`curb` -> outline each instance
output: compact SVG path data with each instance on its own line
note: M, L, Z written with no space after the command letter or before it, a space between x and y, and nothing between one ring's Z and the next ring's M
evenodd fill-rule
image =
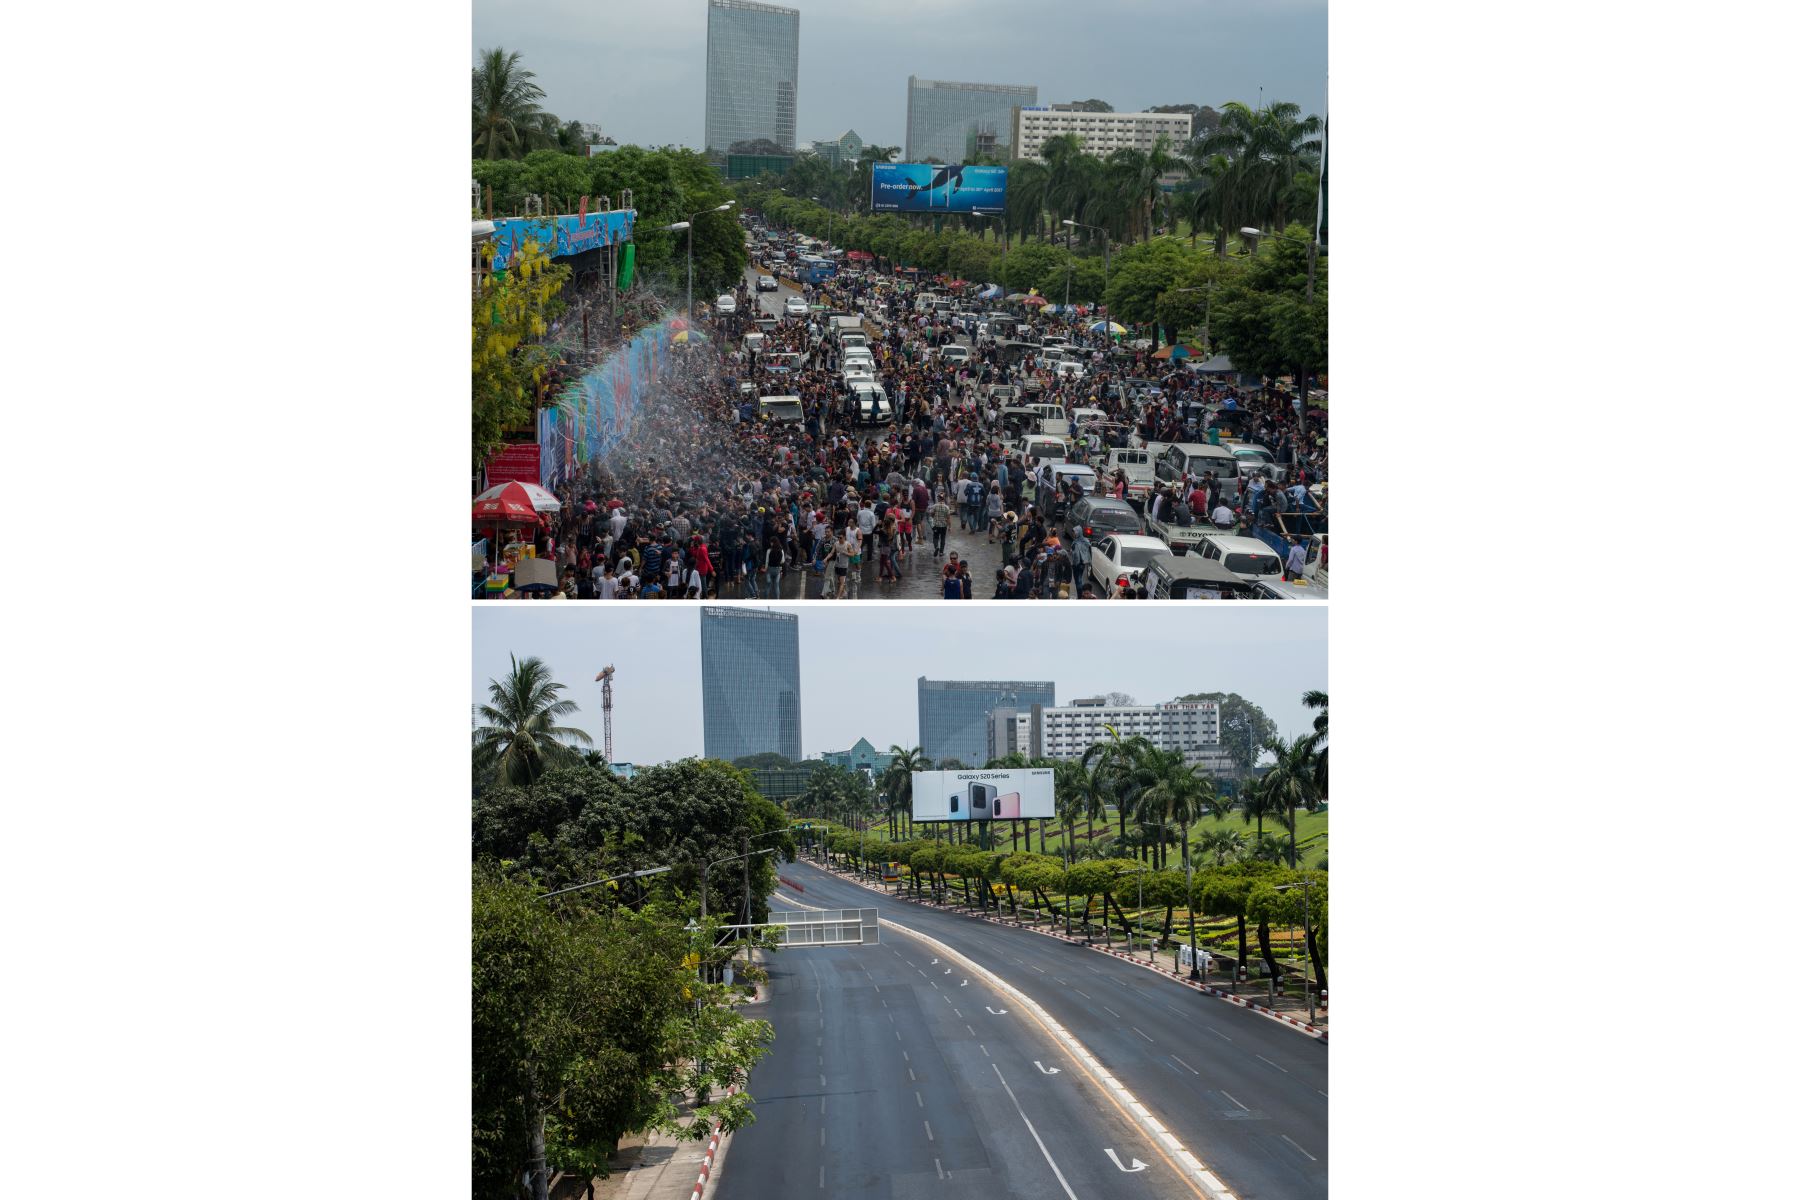
M1321 1028L1209 985L1203 985L1174 973L1169 973L1131 955L1050 930L1018 925L1008 921L950 908L936 909L1008 928L1019 929L1105 954L1139 967L1190 989L1222 1000L1298 1030L1322 1044L1329 1044L1328 1028ZM822 868L844 881L871 891L878 891L859 880L829 868ZM900 896L877 892L887 899L918 906L919 902Z
M722 1137L722 1127L723 1123L722 1119L716 1124L708 1144L707 1151L691 1195L691 1200L699 1200L708 1180L718 1147ZM725 1094L730 1095L737 1093L737 1085L733 1084Z

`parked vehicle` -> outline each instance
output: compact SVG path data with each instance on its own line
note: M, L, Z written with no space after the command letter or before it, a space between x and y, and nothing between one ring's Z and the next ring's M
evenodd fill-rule
M759 292L770 291L778 291L778 285L773 276L766 274L760 274L757 280L757 289Z
M1116 593L1119 578L1123 576L1134 586L1140 580L1145 566L1154 555L1168 553L1168 546L1159 539L1148 535L1125 533L1113 533L1091 540L1089 575L1099 595L1110 597Z
M1257 538L1212 531L1199 540L1192 550L1202 557L1222 562L1225 567L1251 583L1271 577L1279 579L1283 572L1282 558L1261 540Z
M791 317L805 317L809 312L807 303L803 297L796 295L788 297L784 303L784 315Z
M1072 504L1063 518L1063 532L1065 537L1072 538L1076 528L1080 528L1090 541L1096 537L1111 534L1143 535L1144 529L1143 520L1127 501L1089 494Z
M1257 599L1260 585L1245 581L1218 562L1193 555L1178 558L1169 552L1152 555L1142 570L1142 583L1149 599Z
M1211 471L1220 482L1222 495L1233 498L1237 496L1240 484L1238 461L1231 451L1222 447L1197 443L1173 443L1155 461L1155 477L1158 482L1184 487L1201 478L1205 472Z
M884 425L893 423L895 413L884 388L876 383L859 381L850 384L850 400L853 423L860 425Z
M1123 471L1127 481L1127 498L1141 502L1149 493L1154 485L1155 474L1150 451L1143 448L1124 447L1109 449L1099 471L1108 487L1117 472Z

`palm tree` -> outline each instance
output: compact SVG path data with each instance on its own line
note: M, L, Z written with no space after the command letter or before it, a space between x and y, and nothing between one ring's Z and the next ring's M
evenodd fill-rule
M1007 208L1006 224L1009 231L1023 237L1036 234L1042 240L1042 221L1049 181L1049 171L1046 164L1032 160L1022 160L1011 164L1008 175L1006 204Z
M575 745L592 746L592 738L584 730L555 723L579 711L576 702L561 698L565 686L554 681L546 663L534 656L521 661L512 655L510 672L503 680L489 680L489 703L477 706L477 715L486 723L473 730L473 752L477 769L484 778L517 786L529 785L550 767L580 761Z
M910 835L910 802L912 794L912 776L914 772L931 769L931 762L919 747L905 748L895 744L889 746L890 763L881 777L881 787L891 800L893 812L906 811L908 815L908 831ZM898 835L890 822L890 836Z
M1313 725L1313 733L1306 739L1313 763L1313 789L1320 803L1326 800L1328 791L1328 693L1317 690L1309 690L1301 696L1304 707L1317 710Z
M1140 816L1147 811L1158 816L1166 834L1168 827L1180 828L1184 863L1189 860L1190 827L1206 809L1215 792L1211 779L1188 763L1180 752L1152 749L1141 757L1139 768L1149 783L1141 793ZM1156 844L1159 869L1167 866L1167 856L1163 839L1159 837Z
M1194 173L1209 177L1216 192L1221 247L1226 230L1249 224L1284 227L1296 178L1304 172L1316 173L1322 123L1317 116L1300 117L1299 105L1279 101L1257 110L1238 102L1228 103L1221 112L1219 129L1199 140L1194 151Z
M472 69L472 109L474 153L485 159L517 158L544 139L542 118L546 116L538 103L546 93L534 82L534 73L519 66L521 54L497 48L481 52L480 65Z
M1297 864L1297 825L1294 813L1298 807L1313 808L1315 792L1313 788L1314 768L1309 737L1287 740L1271 737L1266 746L1276 757L1275 764L1263 781L1265 799L1277 813L1285 813L1285 824L1288 830L1288 866L1293 869Z
M1196 843L1196 848L1201 857L1211 857L1215 866L1222 866L1244 855L1248 844L1242 831L1228 828L1215 828L1203 831Z

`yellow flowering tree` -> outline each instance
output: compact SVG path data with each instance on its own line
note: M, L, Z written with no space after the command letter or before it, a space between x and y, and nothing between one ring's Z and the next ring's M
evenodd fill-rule
M530 425L536 393L555 357L541 340L549 331L550 321L566 307L559 296L570 275L570 267L554 263L539 244L528 240L512 262L496 268L484 277L472 303L472 452L475 465L483 463L502 443L505 431ZM492 258L492 245L483 248L483 255Z

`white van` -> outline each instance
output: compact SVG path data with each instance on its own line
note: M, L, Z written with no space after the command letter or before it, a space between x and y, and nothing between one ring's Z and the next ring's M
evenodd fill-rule
M1155 476L1158 484L1173 484L1179 486L1186 480L1196 480L1209 470L1219 480L1223 496L1234 497L1238 494L1240 483L1238 459L1227 448L1199 443L1172 443L1155 460Z
M1283 560L1273 549L1258 538L1219 533L1208 533L1195 544L1190 553L1219 562L1239 577L1253 583L1271 579L1279 582L1283 573Z
M758 403L758 410L763 419L776 423L787 424L797 424L803 422L804 416L800 397L796 395L763 396Z

